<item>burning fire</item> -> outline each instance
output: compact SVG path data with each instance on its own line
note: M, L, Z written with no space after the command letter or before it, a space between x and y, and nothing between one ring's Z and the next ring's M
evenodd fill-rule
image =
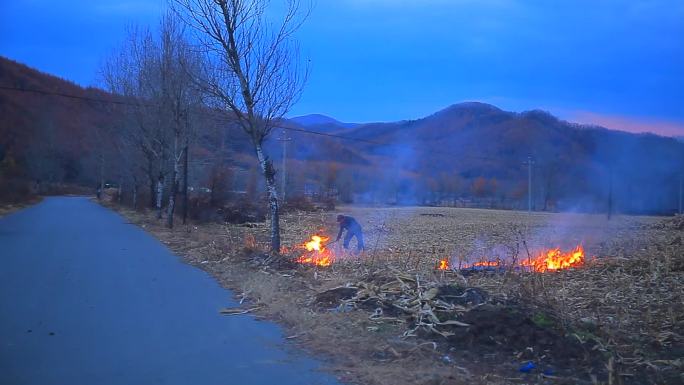
M576 248L568 252L564 252L559 248L549 249L538 253L529 259L518 262L513 268L520 268L524 270L539 272L556 271L581 266L585 263L585 252L582 246L579 244ZM465 265L460 268L467 269L478 267L496 267L505 266L501 260L484 260L474 263ZM439 260L439 270L445 270L449 269L448 259Z
M585 254L583 246L579 245L573 250L564 254L559 248L551 249L539 254L538 256L531 260L526 260L521 262L521 265L531 268L531 270L538 272L555 271L583 265L585 258Z
M301 247L307 250L307 253L296 259L296 262L304 264L311 264L324 267L329 266L333 263L334 259L332 252L325 247L324 243L328 241L328 237L313 235L310 241L304 243Z

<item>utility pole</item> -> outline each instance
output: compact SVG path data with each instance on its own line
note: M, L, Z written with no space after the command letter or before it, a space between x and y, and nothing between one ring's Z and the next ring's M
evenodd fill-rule
M287 138L286 130L283 128L281 136L278 140L283 143L282 158L282 162L281 169L282 167L281 188L282 202L284 203L286 199L287 174L286 168L287 150L287 143L293 139L288 137Z
M528 156L528 160L524 163L528 166L528 213L531 213L532 209L532 167L534 163L531 156Z
M678 212L679 214L683 214L683 199L684 179L684 174L680 173L679 178L679 189Z
M612 216L613 208L613 168L612 163L609 169L609 181L608 202L607 219L610 220Z
M188 199L188 162L189 164L188 157L189 157L188 150L189 145L187 139L185 146L183 150L184 154L183 179L183 202L182 221L183 225L187 223L188 209L189 200Z

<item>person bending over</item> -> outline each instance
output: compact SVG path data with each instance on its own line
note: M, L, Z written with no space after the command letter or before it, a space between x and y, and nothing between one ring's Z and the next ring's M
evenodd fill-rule
M361 252L365 249L364 245L362 229L360 225L353 217L349 216L341 215L337 215L337 221L340 227L338 235L336 241L339 241L345 229L347 232L344 238L343 245L345 249L349 249L349 244L352 238L356 236L357 242L357 252Z

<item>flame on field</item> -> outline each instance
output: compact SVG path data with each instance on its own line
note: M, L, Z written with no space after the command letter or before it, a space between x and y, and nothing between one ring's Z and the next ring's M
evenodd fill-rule
M308 251L313 251L320 252L326 249L325 248L321 243L326 242L329 238L315 235L313 236L312 236L311 240L305 243L304 244L304 248Z
M510 265L511 268L517 268L537 272L542 272L555 271L577 267L584 265L586 258L584 249L580 244L572 250L568 252L564 252L559 248L554 248L542 251L535 254L529 258ZM506 267L505 261L498 260L483 260L470 264L461 265L461 269L483 268L490 267ZM449 268L448 259L440 260L439 270L445 270ZM447 267L442 268L443 265Z
M534 271L538 272L555 271L583 265L585 261L585 253L582 246L578 245L574 250L564 253L558 248L551 249L539 254L534 259L522 261L521 265L529 268Z
M307 251L304 255L296 259L296 263L309 264L325 267L329 266L333 263L334 259L333 253L325 247L325 243L330 239L327 237L316 235L312 236L310 241L304 243L301 247Z
M448 270L449 268L449 262L448 258L446 258L440 260L437 267L438 270Z

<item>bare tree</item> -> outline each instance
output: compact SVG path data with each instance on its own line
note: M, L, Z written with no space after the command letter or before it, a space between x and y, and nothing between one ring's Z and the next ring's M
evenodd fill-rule
M126 122L121 128L121 137L125 140L127 145L133 146L139 150L143 158L139 165L148 179L150 206L157 209L157 217L161 218L161 211L165 165L167 154L166 148L167 142L166 127L162 118L162 112L158 105L156 88L158 87L157 76L158 70L155 66L154 53L156 47L151 31L132 27L128 32L127 41L106 60L101 70L101 75L108 90L113 93L123 96L128 104Z
M172 14L168 14L162 20L160 30L160 38L157 56L158 62L158 70L159 98L164 116L168 118L168 124L170 128L169 152L171 156L172 166L169 199L167 207L167 227L172 228L176 204L176 198L179 188L183 159L186 158L190 140L192 124L191 116L199 105L199 93L193 79L197 77L196 73L199 63L194 57L193 52L185 39L183 29L177 22Z
M271 252L280 252L279 203L275 179L276 172L270 159L264 151L263 143L281 118L286 114L300 95L307 73L299 68L298 51L293 35L307 17L310 6L303 11L298 0L287 0L284 17L276 24L270 22L266 12L269 0L173 0L174 8L184 21L195 29L207 55L207 75L201 82L205 91L224 109L232 113L236 122L249 136L266 183L271 217Z
M126 137L139 148L145 159L143 164L150 183L150 194L156 208L158 220L162 218L162 204L166 175L170 173L168 201L166 208L166 225L172 228L181 169L190 143L192 123L191 117L199 110L200 96L192 72L199 68L199 61L184 36L183 26L177 21L174 14L170 13L162 17L157 36L148 30L141 32L135 28L130 30L128 40L120 52L107 62L102 71L107 85L112 91L129 97L132 107L130 112L135 122L125 133Z

